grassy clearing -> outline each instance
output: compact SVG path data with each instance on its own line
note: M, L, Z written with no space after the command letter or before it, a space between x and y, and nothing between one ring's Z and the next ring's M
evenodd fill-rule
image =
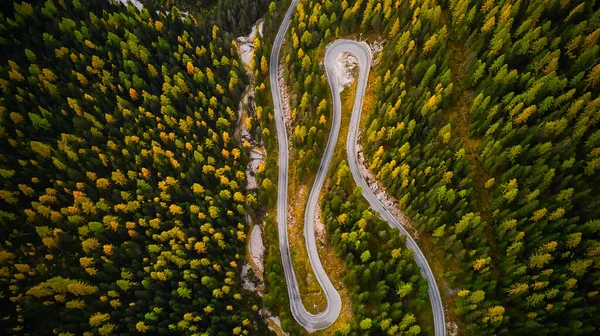
M289 175L288 200L289 217L292 219L288 221L288 237L294 271L297 279L302 301L307 311L313 314L317 314L325 309L327 301L324 293L313 272L307 253L304 236L304 214L311 185L306 180L301 182L295 179L296 173L296 165L289 165L290 169ZM310 181L314 181L314 176L311 176ZM293 162L292 158L289 162Z
M448 109L444 114L444 121L452 124L453 135L458 137L462 142L467 155L466 156L470 163L474 189L477 196L478 209L484 218L489 218L491 214L491 203L493 199L493 195L489 189L485 188L485 184L491 177L481 164L481 159L476 151L481 140L469 137L470 116L469 111L473 98L473 91L463 91L456 94L461 98Z
M357 79L351 85L342 91L341 96L342 109L341 116L340 136L339 136L334 156L340 157L346 159L346 149L347 139L352 111L355 95L357 84Z
M370 116L373 112L375 108L375 96L374 87L368 83L374 83L378 76L376 69L372 68L369 74L366 91L363 99L363 103L362 107L360 124L359 137L363 132L364 130L368 128L366 124L367 120L369 120ZM352 101L348 104L350 104L350 114L353 103L354 97L354 93L352 96ZM346 104L343 100L341 104Z
M453 103L443 115L444 121L452 124L453 135L457 136L462 142L471 166L474 188L477 195L479 212L480 211L485 220L491 215L490 210L493 196L490 190L485 188L485 184L491 177L487 171L482 166L482 161L477 152L477 148L480 142L480 139L469 137L469 129L471 124L470 109L474 96L474 92L467 90L464 76L453 75L452 82L454 86L453 99ZM466 64L465 51L463 46L456 45L451 43L452 56L449 62L449 66L453 74L465 73Z

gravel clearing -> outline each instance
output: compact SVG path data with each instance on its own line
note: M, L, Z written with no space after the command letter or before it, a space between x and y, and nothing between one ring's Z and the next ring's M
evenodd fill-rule
M252 260L258 272L257 277L262 278L263 276L264 268L263 261L265 250L262 238L262 228L258 225L255 224L252 230L252 233L250 239L249 247Z
M354 70L355 70L358 64L357 58L353 55L349 53L340 53L336 58L336 62L334 66L335 73L339 80L338 82L340 91L341 91L352 84L355 78Z
M252 26L252 30L248 36L242 36L237 38L237 44L240 51L240 56L244 64L249 67L252 59L254 48L254 41L257 35L257 29L258 31L258 35L262 37L262 31L263 21L259 20L256 24ZM120 0L123 1L128 1L126 0Z

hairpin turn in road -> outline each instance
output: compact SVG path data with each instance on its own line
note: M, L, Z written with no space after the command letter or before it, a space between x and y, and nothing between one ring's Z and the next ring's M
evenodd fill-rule
M362 105L371 64L371 53L367 44L345 39L337 40L327 47L324 64L330 88L332 92L333 110L332 127L325 150L310 193L305 214L304 233L307 251L313 271L327 298L327 305L324 311L316 315L308 312L301 301L298 285L292 263L288 241L287 226L288 157L288 142L278 79L278 63L280 49L298 0L293 0L288 9L275 39L270 59L270 79L279 147L279 156L277 218L279 237L279 244L290 301L291 313L299 324L310 330L325 329L334 323L341 311L341 299L322 266L315 241L314 225L316 205L333 155L339 134L341 118L341 102L338 81L334 71L335 57L341 53L351 53L358 59L359 69L358 83L351 118L347 141L347 151L348 161L355 183L362 188L362 193L373 209L392 227L398 228L402 234L407 236L406 246L414 251L414 258L429 286L429 294L434 318L435 336L446 335L444 311L439 290L430 267L424 255L410 235L401 224L372 192L360 170L357 155L357 145Z

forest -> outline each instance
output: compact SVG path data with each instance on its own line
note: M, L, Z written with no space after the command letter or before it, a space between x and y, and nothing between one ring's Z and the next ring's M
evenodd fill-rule
M297 180L310 179L315 172L327 135L331 105L329 90L320 61L327 43L342 37L384 42L370 82L372 93L363 107L364 126L362 141L369 168L385 187L422 236L419 242L431 247L430 255L443 268L439 275L451 321L457 323L460 334L561 334L592 335L600 329L598 287L600 276L599 206L600 130L599 65L600 11L597 2L543 1L401 1L314 1L300 2L287 35L283 63L291 104L291 142L298 167ZM335 198L324 196L324 208L329 207L328 238L335 245L340 214L358 220L352 208L340 207ZM375 302L397 301L396 288L391 288ZM389 330L389 324L373 319L372 333ZM344 166L332 164L331 184ZM354 312L360 315L364 310L359 301ZM335 246L342 258L349 251ZM357 279L347 279L355 291ZM364 293L371 297L374 291L366 289Z
M143 10L104 0L14 0L0 5L0 177L0 329L2 334L107 335L112 334L261 335L269 333L263 317L266 309L281 319L281 329L295 336L308 333L291 316L277 237L277 142L270 85L268 63L274 37L290 1L237 1L143 0ZM302 0L295 9L281 54L280 66L289 100L290 181L298 191L312 183L331 127L331 94L322 63L326 45L341 37L368 42L375 53L363 109L360 139L367 167L407 218L434 271L444 302L447 323L459 335L596 335L600 330L600 43L600 6L596 1L542 0ZM341 262L341 280L351 307L349 317L316 335L433 335L427 285L399 233L371 211L351 178L340 139L319 204L327 243ZM241 265L247 257L247 212L262 222L266 246L263 298L241 287ZM269 154L258 172L258 192L245 190L249 149L234 134L241 121ZM237 54L235 37L244 35L262 17L265 37L256 38L250 68L246 70ZM251 76L253 80L252 110L245 120L240 121L236 110ZM293 203L302 206L307 201L296 194ZM341 96L353 100L352 85Z
M33 3L17 2L0 16L0 88L3 94L0 103L0 172L2 179L0 194L0 302L2 334L108 335L113 334L190 334L237 335L264 328L258 313L261 299L241 289L238 265L245 255L245 170L248 152L234 137L237 104L247 79L233 43L220 28L173 9L168 13L115 5L106 1L48 0Z

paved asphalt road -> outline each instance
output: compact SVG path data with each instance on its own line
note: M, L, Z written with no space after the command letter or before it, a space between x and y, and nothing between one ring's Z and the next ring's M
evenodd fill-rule
M326 328L335 322L341 311L341 299L339 294L333 286L320 261L315 241L314 230L314 221L310 220L305 223L305 237L308 254L314 272L327 298L327 306L324 311L316 315L307 312L301 300L297 281L292 264L288 241L287 224L288 161L288 147L286 127L281 106L280 89L278 85L278 63L280 50L292 15L299 0L293 0L276 35L270 59L270 78L279 147L279 157L277 215L279 238L279 245L290 301L291 313L299 324L310 330L318 330ZM332 147L330 157L325 156L326 166L322 161L319 171L324 170L320 179L322 185L327 169L330 161L337 135L334 140L329 139L328 148ZM315 187L310 193L313 198ZM314 204L313 205L313 220L314 218ZM312 202L317 203L315 198ZM318 192L315 197L318 199Z
M415 259L421 270L422 274L429 284L429 294L434 315L435 335L441 336L446 334L443 308L440 294L431 270L422 252L408 233L372 192L361 173L359 168L356 149L362 104L371 63L371 55L368 45L350 40L337 40L327 48L324 64L332 94L334 108L331 132L310 194L305 215L304 235L309 259L315 275L324 291L327 298L327 306L324 311L316 315L307 312L301 300L297 282L292 264L288 241L287 226L288 157L287 133L281 103L280 89L278 85L278 67L279 53L293 12L299 0L293 0L285 16L275 39L270 59L270 78L279 147L278 197L277 201L278 211L277 215L279 238L279 244L290 300L290 306L292 314L299 324L310 330L318 330L326 328L335 322L341 310L341 299L324 270L318 255L314 232L315 209L338 138L341 118L341 105L339 85L334 70L335 58L339 53L350 52L358 58L360 71L347 142L348 161L355 183L362 187L362 193L376 212L393 227L398 228L407 238L406 246L413 250Z

